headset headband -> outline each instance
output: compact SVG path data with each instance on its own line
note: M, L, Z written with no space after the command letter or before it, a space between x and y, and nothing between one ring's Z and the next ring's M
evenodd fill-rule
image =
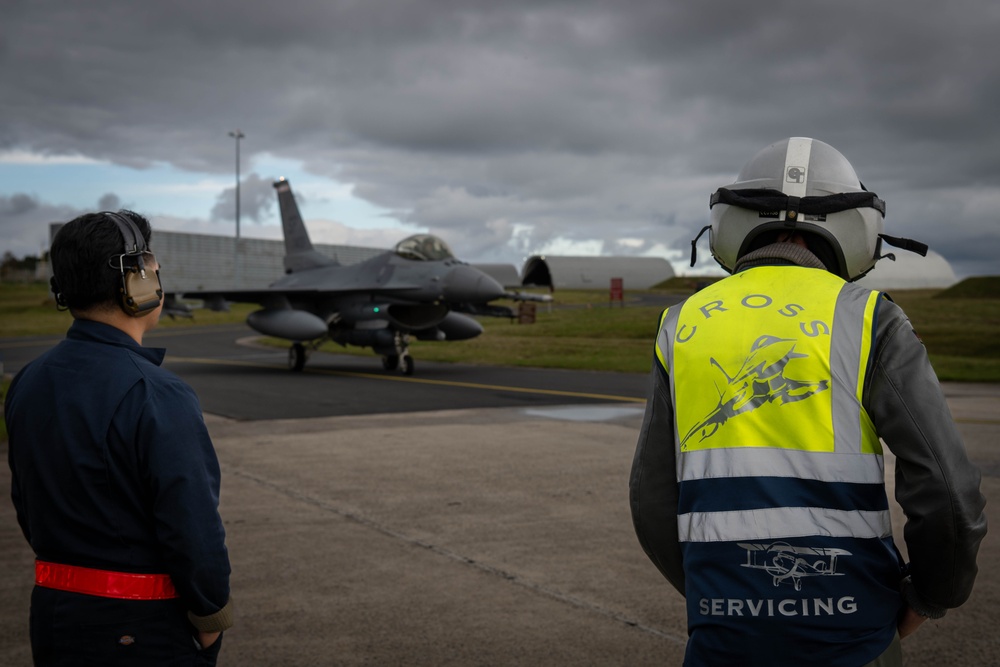
M116 256L112 256L109 261L113 268L117 268L121 273L122 280L120 305L127 315L139 317L152 313L161 304L163 294L157 271L152 271L147 275L143 255L148 252L147 244L138 226L126 216L118 213L104 212L107 217L114 221L122 236L124 245L124 253L117 256L117 267L114 263ZM135 262L126 266L125 257L134 258Z
M118 213L108 211L103 214L110 218L117 226L122 236L124 243L124 255L137 255L147 251L146 242L141 232L135 223L129 218Z

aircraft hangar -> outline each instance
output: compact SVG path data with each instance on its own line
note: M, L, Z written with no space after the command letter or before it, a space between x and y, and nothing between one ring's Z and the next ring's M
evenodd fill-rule
M472 266L485 273L494 279L502 286L507 289L516 288L521 286L521 277L516 267L512 264L478 264L472 264Z
M236 240L232 237L154 230L152 245L161 264L165 286L170 292L182 292L186 290L251 288L268 285L283 274L284 243L280 240L241 238L237 256ZM664 258L616 256L612 257L535 255L528 258L519 274L514 265L492 264L475 265L506 287L542 286L554 289L606 289L612 278L622 278L624 289L646 289L676 275L672 267ZM958 282L952 267L942 255L931 250L925 258L905 251L895 250L896 260L883 259L858 283L871 289L921 289L946 288ZM354 264L386 251L386 249L316 243L316 250L346 265ZM62 223L52 223L49 230L51 239Z
M873 270L857 282L861 285L870 289L886 290L893 289L917 289L946 288L955 284L958 280L949 262L940 254L932 250L924 257L907 251L891 249L896 261L885 258L878 261Z
M546 286L552 289L604 289L609 287L611 278L622 278L624 289L647 289L676 275L667 259L655 257L601 256L568 256L536 255L528 258L522 270L522 284L526 286Z
M283 274L284 241L241 237L237 254L236 239L232 237L154 230L151 245L163 269L164 288L171 292L183 292L189 290L253 288L268 285ZM474 264L507 288L531 285L562 289L606 289L612 278L623 278L624 289L645 289L675 275L668 261L661 258L637 257L574 257L539 255L528 258L520 274L513 264ZM315 243L316 250L346 265L357 264L388 249ZM53 223L50 227L50 239L54 236L61 223Z

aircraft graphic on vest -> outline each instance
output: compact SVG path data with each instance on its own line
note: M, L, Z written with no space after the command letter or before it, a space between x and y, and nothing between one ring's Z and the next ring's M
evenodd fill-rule
M791 583L796 591L801 591L803 578L821 576L845 576L837 571L837 557L853 555L847 550L835 548L811 547L796 547L783 542L768 543L738 543L737 546L746 550L747 560L741 567L763 570L772 577L772 583L776 588L783 583Z
M689 430L681 442L681 447L685 448L689 440L697 433L701 433L700 442L714 435L729 419L754 410L770 402L780 405L805 399L829 388L829 380L803 381L785 377L785 369L791 360L809 357L795 351L796 340L763 335L755 340L746 359L737 373L731 377L715 359L711 357L711 364L721 371L727 383L721 392L718 405L700 422Z

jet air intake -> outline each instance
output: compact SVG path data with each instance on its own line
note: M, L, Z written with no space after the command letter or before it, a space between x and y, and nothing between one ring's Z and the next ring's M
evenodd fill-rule
M342 309L339 313L343 321L353 323L369 321L382 321L387 322L400 329L407 330L420 330L436 326L449 314L449 308L442 304L396 304L374 303L354 303Z

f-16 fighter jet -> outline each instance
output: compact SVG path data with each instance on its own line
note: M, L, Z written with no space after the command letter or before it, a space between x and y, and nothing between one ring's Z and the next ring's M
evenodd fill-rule
M463 313L512 317L510 308L490 304L497 299L541 300L545 297L509 293L490 276L455 258L446 243L435 235L421 234L403 239L394 249L357 264L343 265L314 250L287 179L275 181L282 221L286 253L284 259L285 275L264 289L184 292L184 298L201 299L211 310L225 310L228 302L258 303L263 307L247 316L247 324L262 334L293 341L289 351L289 367L296 372L303 369L309 353L329 339L343 345L369 347L382 358L383 368L413 375L414 363L407 346L411 336L418 340L447 341L470 339L483 333L480 323Z

